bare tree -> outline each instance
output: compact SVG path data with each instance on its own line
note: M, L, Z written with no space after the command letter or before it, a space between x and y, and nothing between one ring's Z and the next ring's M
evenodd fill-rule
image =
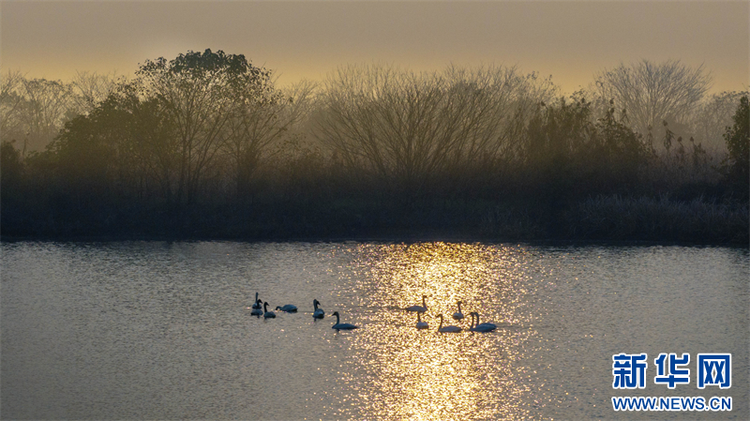
M459 168L486 156L494 157L508 149L514 120L528 108L530 94L545 94L551 92L551 83L544 89L531 88L536 77L520 76L514 68L490 67L470 70L452 66L443 73L416 73L385 66L345 66L326 81L316 118L318 138L331 149L348 166L366 174L374 175L408 193L417 193L428 179L441 171L451 168Z
M51 81L44 79L27 79L17 72L8 72L3 79L2 88L0 95L0 110L2 110L2 139L9 141L16 140L22 142L22 152L43 150L52 141L64 124L72 115L71 111L73 99L73 94L71 86L60 81Z
M22 93L22 88L24 80L24 76L18 71L7 71L2 77L0 81L0 136L4 142L11 142L17 140L23 140L25 137L25 131L21 125L23 108L25 104L25 99Z
M264 154L269 152L270 146L285 136L294 125L301 121L310 110L315 86L312 82L304 81L283 90L275 90L272 84L267 85L265 94L248 100L240 107L228 123L227 139L223 147L226 154L232 165L238 199L248 194L248 185Z
M444 100L445 82L433 74L416 74L382 66L352 66L339 69L336 76L327 80L322 100L323 111L318 121L319 137L326 143L351 167L387 179L397 179L410 188L416 183L419 175L427 173L448 156L456 141L452 135L459 121L447 112L450 102Z
M92 74L80 71L71 83L41 79L26 79L20 72L8 71L3 77L0 86L0 117L2 121L0 131L3 140L19 140L23 151L39 151L44 149L58 134L66 122L78 115L90 112L96 103L103 101L112 91L115 86L114 76Z
M732 126L733 122L732 118L740 102L741 97L749 94L746 92L738 92L721 92L704 99L697 107L690 119L690 126L691 132L700 143L709 151L713 151L720 154L727 152L726 144L723 135L728 127Z
M45 146L57 133L70 116L71 103L73 95L70 86L58 81L50 81L42 79L25 80L25 92L28 102L27 124L31 133L35 134L39 137L31 140L35 149Z
M105 74L99 74L94 72L78 71L71 82L74 95L74 111L78 114L85 114L93 110L95 106L105 100L116 88L120 84L126 83L126 79L118 77L115 73Z
M461 132L466 142L462 147L467 153L463 156L468 163L480 156L507 161L518 158L522 147L520 140L527 123L534 116L540 102L550 102L559 91L548 78L540 80L536 73L523 75L514 67L491 66L487 67L467 68L451 66L444 72L444 76L448 81L454 94L461 98L458 112L464 115L465 129Z
M598 93L606 100L614 100L618 107L624 108L632 128L645 135L648 131L661 126L663 121L683 123L699 103L709 88L711 80L710 74L705 73L702 65L697 68L692 68L681 63L677 60L669 60L662 63L653 63L645 59L629 66L622 64L612 69L601 72L596 78Z

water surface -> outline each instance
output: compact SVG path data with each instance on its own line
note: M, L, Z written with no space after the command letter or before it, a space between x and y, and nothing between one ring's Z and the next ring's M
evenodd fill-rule
M82 243L2 242L2 298L1 411L3 419L428 419L432 420L609 419L664 419L664 413L613 412L611 396L733 396L733 412L685 412L671 415L680 419L748 419L749 258L747 249L692 247L559 247L498 244L434 243L316 243L152 242ZM731 390L698 390L693 382L673 389L653 384L654 358L660 353L733 353ZM647 352L651 361L647 389L631 393L612 389L612 354ZM469 328L469 318L457 322L451 318L460 299L464 315L476 310L483 320L499 325L493 333L437 334L440 313L447 323ZM271 321L249 315L256 292L273 307L291 302L301 308L297 314L280 313ZM427 295L429 331L416 330L416 316L402 310L421 301ZM361 328L348 332L331 330L333 310ZM311 316L316 297L328 316L316 322Z

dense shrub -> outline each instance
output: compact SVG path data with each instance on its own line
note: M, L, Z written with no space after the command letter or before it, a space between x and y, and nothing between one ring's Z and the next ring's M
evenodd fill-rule
M733 118L734 122L733 127L727 127L725 137L729 153L728 160L728 168L727 175L730 182L734 185L737 192L747 198L750 180L750 105L747 96L743 96Z

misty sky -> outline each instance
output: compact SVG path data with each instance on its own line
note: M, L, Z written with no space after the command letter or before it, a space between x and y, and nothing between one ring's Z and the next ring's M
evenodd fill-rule
M750 2L613 1L577 2L444 1L440 2L292 1L182 1L118 2L114 1L42 2L1 0L0 68L23 71L28 77L69 80L77 70L131 75L144 60L162 56L169 59L189 50L200 51L209 48L246 56L253 64L275 70L282 85L306 78L319 80L340 65L368 62L392 63L415 70L440 70L450 63L470 66L493 63L518 66L525 72L536 71L571 92L590 83L597 71L646 58L658 62L675 58L693 67L702 64L713 73L713 91L748 89L750 70Z

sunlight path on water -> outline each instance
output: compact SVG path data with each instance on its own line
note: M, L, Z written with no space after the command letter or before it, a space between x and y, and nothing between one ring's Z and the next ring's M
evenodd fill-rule
M370 379L358 393L356 405L341 406L341 412L347 416L376 415L382 419L530 419L529 406L521 404L529 399L530 389L522 367L523 345L536 333L532 327L533 315L524 306L528 280L521 256L523 249L472 244L420 243L416 244L362 244L351 250L355 255L348 276L351 281L342 283L359 292L353 312L358 312L366 327L350 340L354 362L348 383L353 384L363 377ZM471 311L478 311L483 322L492 321L501 329L490 334L472 333L469 329ZM421 303L421 296L426 294L428 311L421 318L430 324L429 330L416 330L416 314L403 311L408 306ZM439 314L444 314L446 324L457 325L463 329L461 333L438 334ZM456 301L462 301L465 319L457 321L450 317L457 310Z

